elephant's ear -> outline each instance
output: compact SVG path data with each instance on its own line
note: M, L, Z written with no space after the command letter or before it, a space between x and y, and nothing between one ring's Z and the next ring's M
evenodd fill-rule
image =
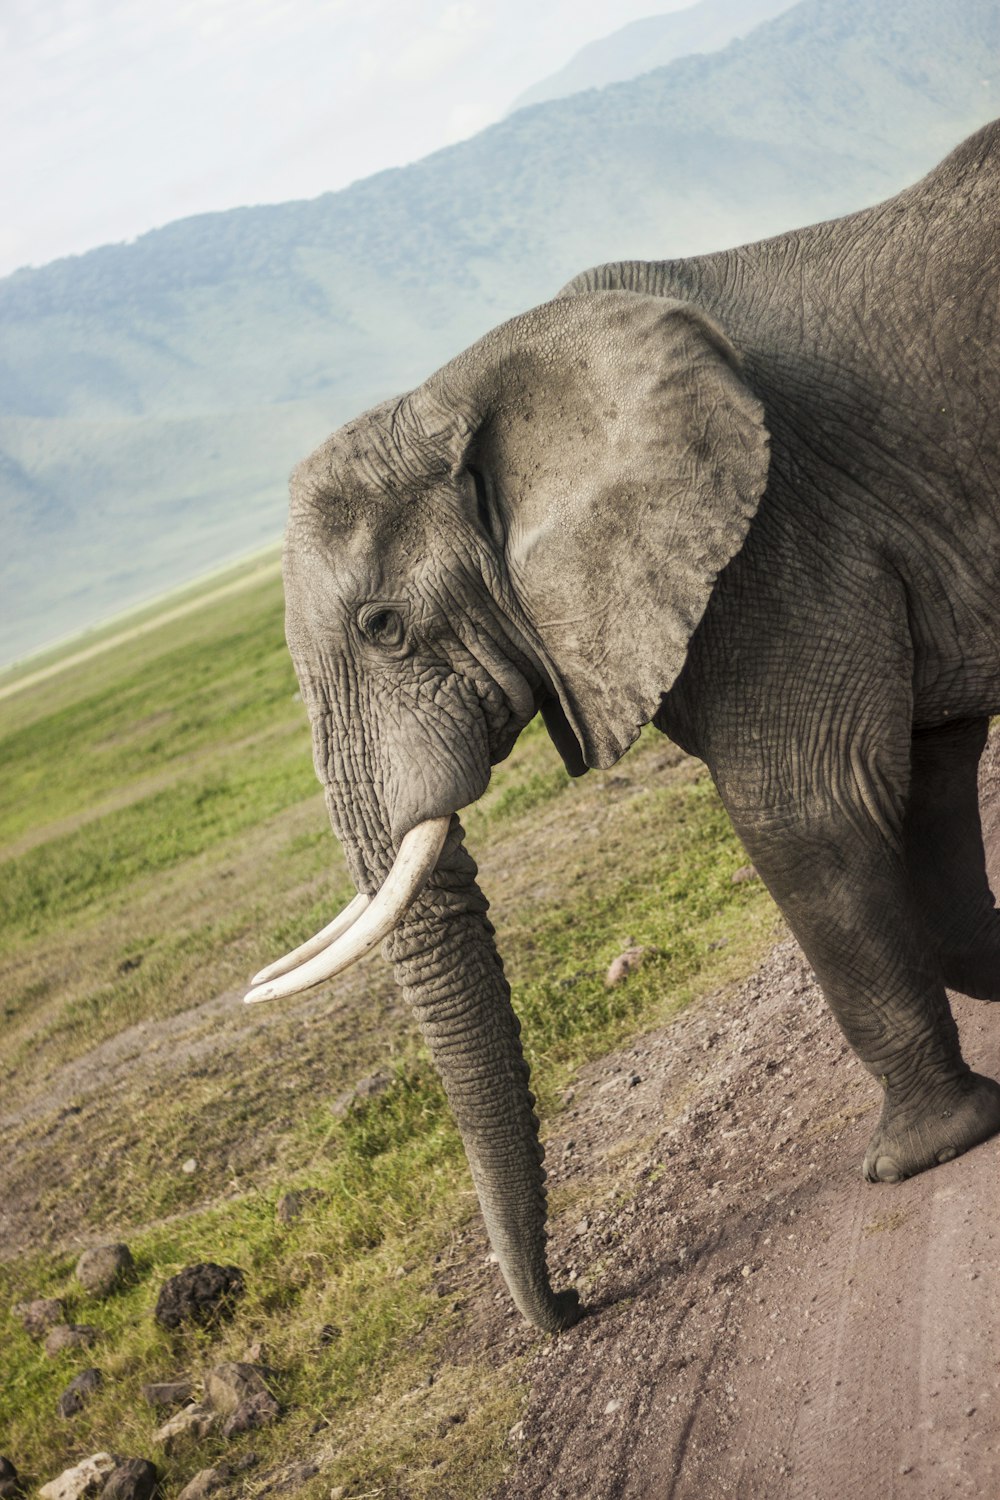
M766 484L769 445L761 405L745 384L736 352L720 329L693 305L615 290L553 301L503 326L438 373L438 396L466 413L454 437L455 462L480 469L500 516L511 585L588 765L606 768L620 757L652 717L682 669L690 639L702 618L717 576L743 544Z

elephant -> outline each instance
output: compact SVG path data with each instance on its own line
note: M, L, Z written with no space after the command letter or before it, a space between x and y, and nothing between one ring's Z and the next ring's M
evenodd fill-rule
M837 1023L882 1092L882 1108L862 1169L869 1182L896 1182L959 1155L1000 1130L1000 1086L965 1063L946 990L1000 1000L1000 921L986 873L976 784L990 714L1000 711L1000 315L1000 121L971 136L926 177L879 206L742 247L680 260L605 264L577 276L551 300L503 323L412 390L345 424L293 471L284 556L287 639L311 722L315 768L359 896L315 938L255 976L248 1001L280 998L328 978L380 943L416 1015L456 1117L493 1249L516 1307L541 1330L562 1330L582 1315L575 1289L553 1290L546 1262L545 1194L538 1125L507 981L459 819L539 710L570 774L612 767L649 723L707 766L733 825L812 966Z

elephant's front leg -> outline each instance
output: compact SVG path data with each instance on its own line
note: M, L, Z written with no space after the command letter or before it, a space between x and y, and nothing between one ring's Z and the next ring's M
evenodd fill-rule
M884 1089L883 1111L862 1165L867 1180L895 1182L956 1156L1000 1130L1000 1084L972 1072L963 1059L934 949L928 942L907 874L902 827L903 796L877 770L877 759L856 746L837 760L797 773L794 791L774 797L774 779L762 765L755 781L748 781L746 767L731 785L744 791L741 807L727 793L726 777L720 777L720 789L745 845L814 968L825 995L849 1043ZM769 805L747 806L745 788L751 784L770 788Z

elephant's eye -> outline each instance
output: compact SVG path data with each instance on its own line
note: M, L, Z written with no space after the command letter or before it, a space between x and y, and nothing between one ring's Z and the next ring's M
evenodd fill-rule
M402 617L397 610L381 606L371 606L361 612L359 619L360 628L367 639L375 644L387 648L392 648L401 644L404 636L404 626Z

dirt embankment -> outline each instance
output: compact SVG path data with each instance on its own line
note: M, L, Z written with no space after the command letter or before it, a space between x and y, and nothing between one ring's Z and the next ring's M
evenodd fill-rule
M1000 1496L1000 1139L897 1187L865 1185L859 1165L878 1110L877 1090L845 1045L795 944L785 941L738 991L702 1006L585 1072L548 1146L553 1188L573 1192L603 1172L629 1196L618 1208L610 1189L605 1209L560 1215L550 1251L561 1274L590 1267L589 1318L555 1341L524 1342L532 1393L522 1428L512 1436L518 1459L495 1500L844 1500L938 1500L948 1496ZM1000 1007L955 998L966 1057L978 1071L1000 1077ZM994 742L980 782L991 875L1000 876L1000 757ZM488 1291L485 1270L476 1343L481 1351L521 1344Z

